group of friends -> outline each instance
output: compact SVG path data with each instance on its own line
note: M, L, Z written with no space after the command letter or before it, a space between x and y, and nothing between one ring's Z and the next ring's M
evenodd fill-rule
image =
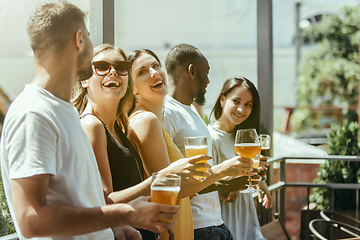
M27 31L35 59L35 78L13 102L7 112L2 130L0 148L1 168L6 197L19 239L174 239L181 240L264 239L261 233L252 194L239 194L239 190L246 187L248 176L254 176L252 160L234 154L235 131L239 129L254 128L259 132L260 118L260 97L253 83L245 77L236 77L226 80L213 108L215 122L206 126L193 103L201 106L204 102L210 67L206 58L197 47L187 44L178 44L168 52L165 62L166 74L157 55L149 49L136 50L126 55L121 49L109 44L103 44L93 48L85 23L85 14L76 6L65 1L56 1L39 5L28 20ZM179 174L182 179L177 205L158 204L150 201L151 174L155 172ZM204 136L209 139L209 154L185 158L184 137ZM258 186L262 191L261 199L264 207L271 207L272 202L271 195L264 181L259 181ZM198 167L210 168L208 172L197 172ZM203 176L204 180L195 179L195 175ZM208 160L208 164L196 162L200 160Z

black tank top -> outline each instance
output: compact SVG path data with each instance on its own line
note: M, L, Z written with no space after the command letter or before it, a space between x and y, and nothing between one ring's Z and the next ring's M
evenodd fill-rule
M107 138L107 150L110 167L112 176L113 186L114 191L117 191L125 189L135 185L143 181L144 171L141 158L128 139L116 122L115 127L115 131L122 141L122 145L118 142L113 137L104 124L105 129Z
M108 130L105 123L103 123L97 116L88 113L81 116L80 117L82 120L85 116L90 115L97 117L100 120L104 127L107 139L107 151L112 178L113 190L118 191L131 187L143 181L144 170L141 158L119 126L115 122L115 130L117 134L120 138L123 144L121 144L116 140L114 139L112 135ZM142 229L138 229L140 232L144 240L155 240L155 233Z

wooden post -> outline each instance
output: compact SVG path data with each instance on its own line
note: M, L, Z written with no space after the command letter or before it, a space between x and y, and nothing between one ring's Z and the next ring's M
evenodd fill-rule
M258 76L258 89L261 100L261 123L264 128L263 133L269 133L272 137L273 133L273 56L272 11L272 0L257 0L257 58L258 66L257 70ZM272 210L268 210L262 207L259 211L261 217L260 221L260 225L263 225L267 223L269 219L272 220ZM273 183L273 170L271 167L268 172L268 182Z
M265 130L272 136L273 130L273 45L272 22L272 0L258 0L257 3L257 56L258 66L257 70L258 76L258 87L259 93L261 100L261 123Z

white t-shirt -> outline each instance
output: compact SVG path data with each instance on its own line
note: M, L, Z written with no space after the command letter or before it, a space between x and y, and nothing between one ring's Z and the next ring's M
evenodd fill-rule
M174 142L178 147L185 158L184 137L204 136L208 137L209 151L209 155L212 156L211 149L212 144L210 134L205 124L193 105L189 106L181 103L170 96L166 96L164 102L164 113L163 126L168 131ZM194 229L197 229L212 226L217 226L223 224L221 217L221 210L219 201L218 192L214 191L206 194L202 194L195 197L191 200L191 202L193 217ZM208 163L213 167L213 161L209 159Z
M262 235L256 210L253 199L252 194L248 193L239 193L237 200L232 203L227 202L225 203L221 202L221 210L222 218L234 237L234 239L249 240L266 240ZM228 133L213 127L211 124L208 128L212 138L212 156L215 164L219 164L224 161L233 157L236 155L234 151L235 136L231 133Z
M22 235L15 218L11 195L10 179L19 179L41 174L50 174L49 185L46 197L46 204L86 208L97 207L105 205L101 180L95 157L90 142L81 126L77 112L73 105L56 97L38 85L29 84L11 105L7 113L2 131L0 147L1 168L3 181L10 212L20 239L25 239ZM93 233L65 238L38 238L41 239L115 239L110 228Z

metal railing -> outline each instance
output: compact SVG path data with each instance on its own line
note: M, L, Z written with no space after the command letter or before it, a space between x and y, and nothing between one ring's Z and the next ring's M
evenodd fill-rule
M309 198L310 194L310 189L316 187L332 189L331 210L334 210L334 189L351 189L356 190L356 205L355 218L359 220L359 194L360 184L352 184L334 183L320 184L309 182L287 182L286 177L286 160L297 160L297 163L307 160L320 160L339 161L343 161L360 162L360 156L348 156L332 155L330 156L315 157L307 156L294 156L288 157L270 158L268 162L271 167L275 163L280 163L279 172L279 181L270 185L269 184L269 189L272 194L274 203L273 206L274 209L266 209L262 207L258 207L259 219L261 225L272 221L274 212L279 214L279 216L283 222L285 222L286 210L285 206L286 198L286 187L298 187L307 188L307 211L306 216L307 232L306 236L310 236L308 225L310 221L310 212L309 208L310 202ZM252 196L256 197L257 193ZM269 179L270 183L273 180Z
M0 237L0 240L18 240L19 239L17 233L14 233L12 234Z

